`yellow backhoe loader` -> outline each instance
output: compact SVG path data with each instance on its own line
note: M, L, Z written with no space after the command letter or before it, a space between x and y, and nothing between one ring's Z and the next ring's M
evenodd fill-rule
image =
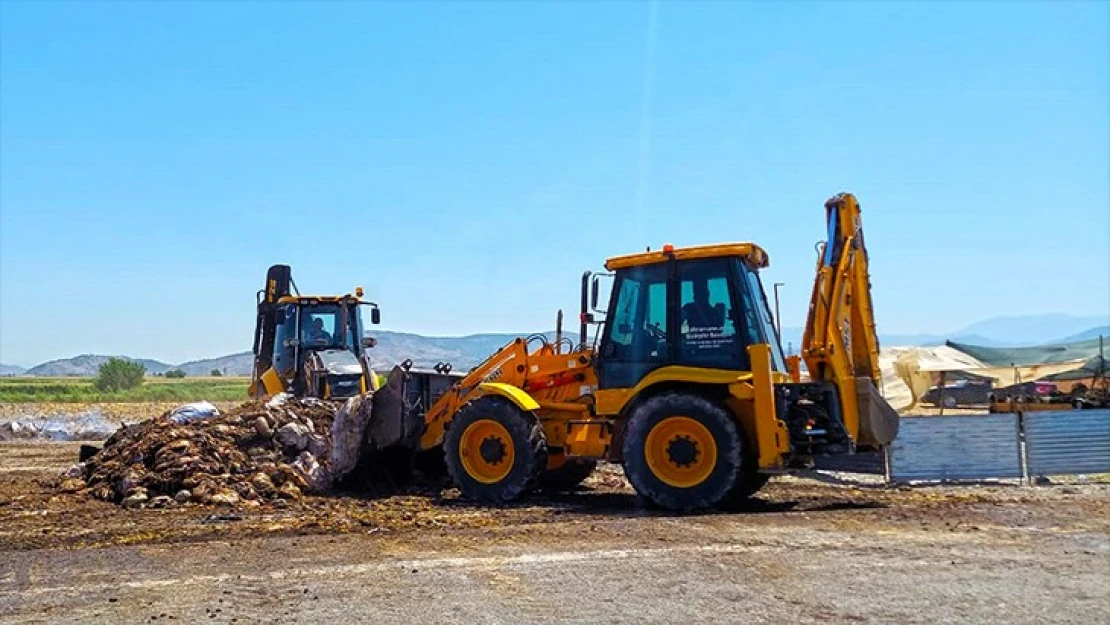
M301 295L297 290L288 265L274 265L268 269L265 287L257 293L257 312L254 345L254 364L249 393L253 399L288 392L296 396L335 399L352 397L377 388L377 378L370 367L366 350L374 345L374 339L364 336L363 310L369 309L370 324L379 324L380 313L376 304L362 300L362 288L356 288L355 293L337 296Z
M553 342L540 335L514 340L425 404L374 399L375 447L404 446L419 452L442 450L450 476L466 497L492 503L512 501L535 487L568 488L585 479L598 460L620 462L637 493L662 507L681 510L709 507L754 494L773 475L811 466L814 456L874 449L895 439L899 416L879 395L878 344L871 305L867 258L857 201L851 194L840 194L825 203L828 237L820 249L802 351L811 380L801 382L799 358L785 359L758 272L770 262L764 250L751 242L663 249L609 258L606 275L583 275L579 345L560 336ZM598 309L599 282L613 279L609 304ZM390 377L390 385L403 385L400 368ZM599 328L592 342L587 339L590 326ZM398 432L393 441L381 431Z

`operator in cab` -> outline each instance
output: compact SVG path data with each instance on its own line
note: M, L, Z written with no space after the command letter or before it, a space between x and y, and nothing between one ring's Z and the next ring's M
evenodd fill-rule
M332 343L332 335L326 331L323 319L317 316L313 315L309 324L307 324L305 340L308 345L319 345L323 344L327 345Z
M703 278L693 282L693 300L682 307L682 320L689 329L714 328L720 328L724 325L725 309L724 304L711 305L710 300L710 293L707 280Z

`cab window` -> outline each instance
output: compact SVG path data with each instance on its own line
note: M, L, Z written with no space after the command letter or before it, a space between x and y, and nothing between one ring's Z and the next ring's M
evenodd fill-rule
M342 332L337 333L339 312L337 307L317 307L309 309L305 309L302 314L301 325L301 343L307 347L321 347L338 346Z
M725 260L713 260L681 262L678 268L679 302L679 317L678 358L680 363L727 368L735 368L741 355L737 339L737 329L730 287L729 265Z
M638 362L664 360L667 356L667 318L666 314L667 294L666 265L651 265L630 270L618 278L613 306L607 325L608 340L603 348L611 359Z
M748 315L749 327L758 327L763 335L763 341L771 346L772 367L776 370L785 373L786 367L780 337L775 327L774 320L765 292L762 286L758 271L747 266L737 260L737 269L746 276L747 290L753 303L751 311Z

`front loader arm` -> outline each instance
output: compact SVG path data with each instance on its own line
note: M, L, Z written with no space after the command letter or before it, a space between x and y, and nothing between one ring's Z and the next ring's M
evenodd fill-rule
M440 446L448 423L465 404L483 395L501 395L526 412L534 412L541 420L553 412L572 410L577 413L587 413L587 406L578 402L585 390L596 386L596 375L592 367L592 353L584 350L566 352L561 349L564 343L547 341L542 335L514 339L452 386L425 413L424 430L419 442L419 450L425 450ZM534 342L539 342L540 346L529 351Z
M498 382L515 387L522 387L527 368L527 341L522 338L516 338L473 369L446 392L429 408L425 416L425 427L419 443L419 449L424 450L441 445L447 423L462 406L482 393L482 384Z

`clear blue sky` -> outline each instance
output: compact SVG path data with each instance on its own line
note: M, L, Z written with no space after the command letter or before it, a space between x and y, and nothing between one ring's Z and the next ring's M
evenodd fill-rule
M174 362L249 349L255 295L269 263L289 262L303 291L345 291L360 283L383 306L384 328L442 335L550 329L557 307L576 311L579 275L608 256L660 245L754 239L769 250L773 264L765 281L784 281L784 326L803 323L825 198L843 189L855 192L864 204L879 328L888 332L945 332L993 315L1053 312L1100 314L1110 312L1109 11L1107 3L636 3L370 4L2 2L0 20L0 361L25 365L84 352L123 353Z

